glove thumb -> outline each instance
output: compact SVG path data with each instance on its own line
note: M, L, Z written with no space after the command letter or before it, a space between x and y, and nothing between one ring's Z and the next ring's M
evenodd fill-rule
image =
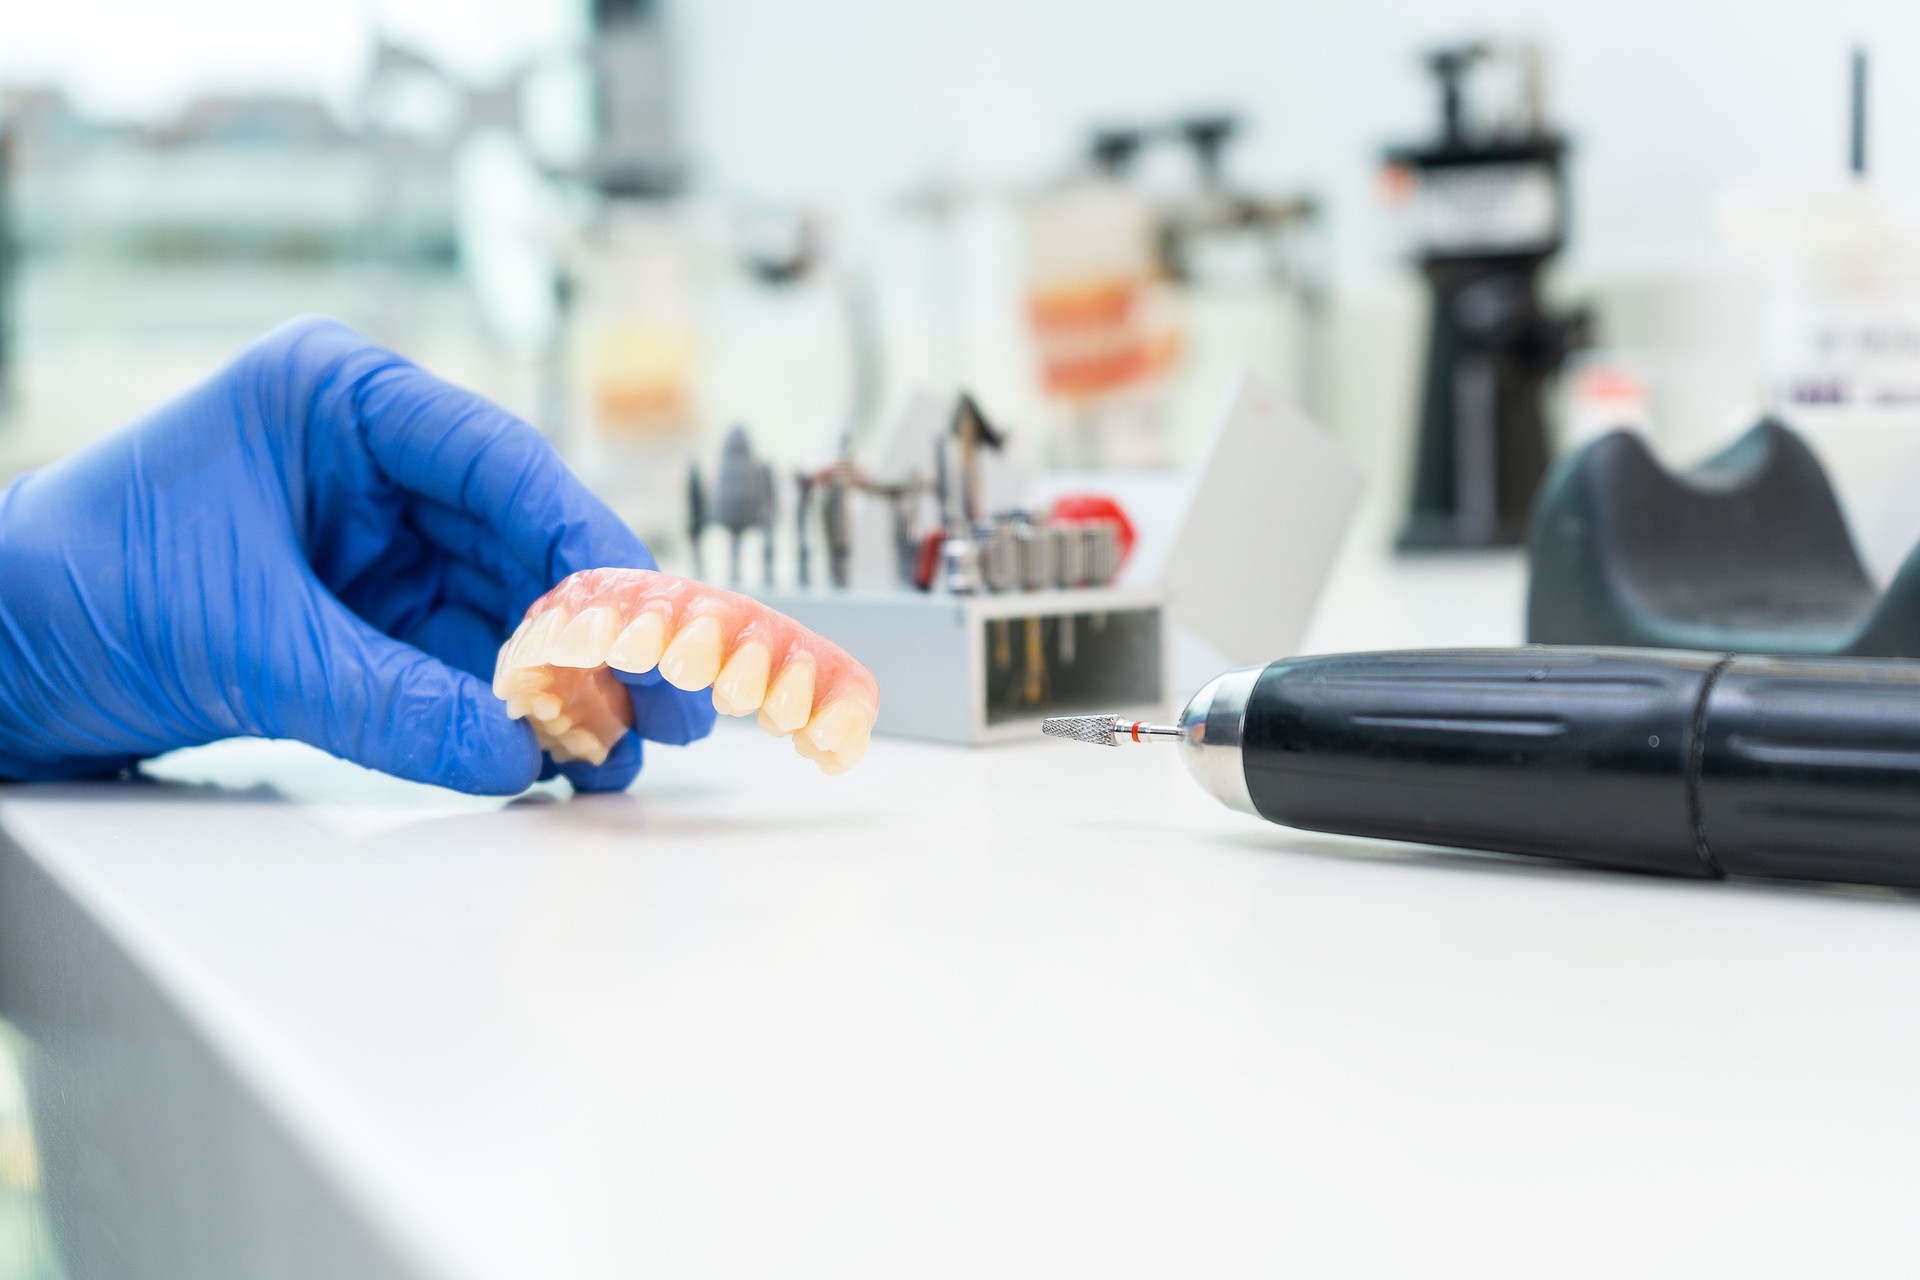
M297 638L290 651L269 662L266 679L273 685L259 703L279 710L270 736L292 737L364 766L406 779L478 794L516 794L535 782L542 758L531 731L509 718L487 684L373 628L316 584L304 592L302 625L285 631Z

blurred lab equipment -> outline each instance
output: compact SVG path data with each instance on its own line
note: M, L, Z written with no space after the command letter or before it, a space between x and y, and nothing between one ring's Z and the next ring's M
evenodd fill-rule
M1920 549L1914 550L1886 593L1878 593L1856 550L1838 499L1816 455L1800 437L1781 423L1762 421L1714 457L1681 474L1667 471L1634 432L1613 432L1561 462L1543 485L1529 540L1530 569L1527 638L1534 643L1645 646L1761 653L1920 657Z
M993 526L984 522L980 475L980 450L1002 450L1005 438L983 416L971 396L963 393L957 402L948 435L935 443L936 500L941 511L940 578L945 591L965 595L985 588L982 561L984 543L995 539ZM910 530L902 529L903 540L912 541Z
M931 469L882 478L847 457L799 477L799 588L759 592L766 603L861 654L887 691L875 732L963 744L1024 736L1048 710L1098 704L1103 697L1143 709L1159 705L1162 694L1162 615L1157 592L1115 588L1128 521L1116 505L1088 498L1073 516L991 509L981 469L1008 440L969 393L954 396L939 429L915 438L928 452ZM880 586L853 586L849 570L864 531L882 531L891 541L892 580ZM816 538L824 542L832 590L820 590L806 580ZM882 525L856 518L855 504L879 504L890 513ZM819 520L806 519L804 508L819 502Z
M1759 345L1769 401L1777 411L1796 415L1844 415L1869 420L1877 413L1906 410L1905 425L1912 425L1912 410L1920 405L1920 229L1898 216L1889 201L1867 181L1867 54L1855 49L1851 60L1846 179L1822 184L1737 188L1722 193L1716 212L1722 235L1767 264L1769 290L1760 321Z
M1294 649L1301 642L1358 504L1365 481L1359 466L1338 442L1270 390L1243 374L1227 387L1202 459L1171 505L1175 522L1148 546L1143 529L1140 561L1130 580L1160 584L1167 593L1173 633L1173 675L1178 685L1190 688L1221 667L1255 661L1263 654ZM1149 509L1143 502L1133 508L1143 519Z
M1168 294L1161 283L1153 209L1146 195L1107 176L1095 173L1032 200L1026 212L1025 236L1028 282L1027 312L1046 391L1078 405L1145 387L1165 372L1177 355L1180 341Z
M684 188L687 165L680 144L675 103L679 88L676 62L662 0L592 0L590 12L595 130L593 146L584 170L602 194L632 198L653 198L674 195Z
M689 465L687 499L687 534L693 569L692 575L695 579L706 580L702 540L709 521L707 507L708 501L699 466L697 460Z
M1055 520L1105 520L1113 524L1121 562L1133 551L1138 535L1124 508L1110 496L1094 493L1070 493L1056 498L1052 504L1051 515Z
M1317 393L1313 341L1323 297L1302 245L1318 214L1317 200L1301 195L1276 196L1234 184L1227 175L1226 152L1244 128L1240 117L1218 112L1144 124L1100 126L1090 136L1086 169L1025 201L1027 310L1046 392L1072 408L1073 420L1058 456L1073 466L1166 465L1168 446L1160 386L1189 347L1189 308L1209 286L1253 284L1300 314L1287 376L1298 380L1294 391L1310 404ZM1192 178L1178 189L1156 189L1138 175L1148 153L1166 145L1190 154Z
M1030 736L1044 715L1111 704L1149 714L1163 703L1163 619L1159 592L1085 584L1060 585L1058 579L1035 590L1018 581L1005 591L977 590L968 594L852 590L760 593L763 602L860 653L886 694L873 730L877 734L959 744L1017 740ZM1061 632L1069 627L1077 639L1062 657Z
M761 530L770 569L772 554L773 498L770 469L754 455L751 442L744 426L735 426L725 440L715 482L713 501L713 521L729 532L729 582L736 587L741 583L741 547L743 535L752 530Z
M1571 349L1585 342L1590 319L1585 313L1551 314L1539 298L1539 274L1567 240L1566 139L1545 122L1540 54L1530 45L1470 44L1437 49L1426 60L1441 92L1441 132L1435 141L1391 148L1386 154L1389 193L1404 203L1416 252L1431 295L1431 315L1410 512L1398 542L1403 549L1512 545L1521 542L1535 489L1548 466L1549 448L1544 416L1544 389ZM1503 117L1470 118L1465 88L1470 72L1504 62L1516 79L1515 102Z
M766 603L860 652L888 691L875 732L940 741L977 742L1020 738L1046 716L1094 708L1105 695L1117 706L1145 709L1159 705L1169 678L1203 680L1223 664L1299 643L1343 537L1362 487L1359 469L1336 443L1247 377L1228 388L1201 464L1190 478L1109 476L1111 492L1089 489L1093 476L1056 477L1053 494L1038 484L1021 505L996 510L985 504L977 471L1000 433L968 397L956 398L943 430L931 436L936 480L924 485L913 476L885 485L854 469L840 486L850 501L914 502L920 493L937 509L930 524L894 526L902 580L884 589L771 593Z
M1783 658L1645 650L1544 648L1352 654L1286 659L1221 674L1195 695L1172 727L1108 715L1050 718L1044 733L1092 745L1177 742L1194 779L1224 804L1272 822L1301 829L1546 857L1597 866L1698 878L1741 876L1920 888L1920 663L1895 660Z
M1920 503L1913 502L1914 479L1920 475L1920 224L1881 185L1869 180L1868 54L1856 48L1850 66L1850 93L1844 104L1845 132L1835 130L1831 179L1796 182L1759 181L1728 187L1716 196L1714 214L1719 236L1760 269L1748 340L1756 395L1753 411L1728 425L1742 426L1760 412L1789 424L1819 456L1841 495L1857 550L1876 583L1891 582L1920 538Z
M445 126L435 145L458 150L463 172L462 259L490 328L500 340L539 356L539 423L583 475L652 542L674 555L694 522L680 478L711 420L707 384L717 277L751 278L758 287L791 289L820 259L817 230L804 220L799 248L769 257L761 238L737 247L725 231L727 201L694 199L676 117L677 67L668 19L660 0L599 0L589 8L587 38L577 47L534 53L488 82L471 85L418 50L383 41L363 93L363 113L395 171L388 186L396 190L418 144L406 133L407 107L426 89L444 101ZM585 88L592 121L584 136L555 143L535 106L558 95L570 100Z
M1269 191L1232 177L1227 155L1247 126L1238 115L1216 111L1155 121L1110 123L1094 127L1066 174L1043 184L979 184L940 178L913 192L906 206L927 223L932 253L930 298L940 353L938 382L965 382L960 294L966 275L957 261L968 217L1004 208L1016 214L1023 275L1020 299L1040 393L1036 457L1074 469L1165 468L1184 461L1193 442L1185 426L1206 420L1204 398L1237 369L1248 366L1309 406L1320 402L1325 288L1318 201L1310 195Z

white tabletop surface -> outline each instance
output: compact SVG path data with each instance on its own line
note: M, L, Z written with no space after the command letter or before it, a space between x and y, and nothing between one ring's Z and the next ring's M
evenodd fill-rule
M0 829L131 956L312 1157L431 1277L828 1276L1910 1276L1920 1245L1920 899L1892 894L1655 879L1289 832L1223 809L1188 781L1171 750L1100 751L1049 742L973 751L882 741L852 775L830 780L757 731L730 726L696 749L657 751L632 794L482 801L385 780L286 744L228 744L161 762L162 783L0 789ZM1316 644L1515 639L1518 568L1496 559L1343 578Z

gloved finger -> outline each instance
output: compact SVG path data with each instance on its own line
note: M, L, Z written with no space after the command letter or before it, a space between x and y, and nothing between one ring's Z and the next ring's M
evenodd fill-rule
M656 563L635 534L570 472L550 443L536 429L476 394L450 384L387 352L386 358L357 382L356 409L368 450L383 472L404 488L472 515L495 533L515 559L550 586L578 569L606 566L653 568Z
M251 697L264 735L299 739L344 758L396 776L480 794L515 794L533 783L542 757L530 729L510 719L487 683L409 645L378 632L316 584L298 594L284 634L291 640L266 668L267 687Z
M634 734L669 745L684 745L708 736L716 723L717 713L709 690L684 691L666 682L656 669L637 675L613 671L627 686L634 710Z
M51 756L46 758L0 759L0 781L23 783L74 780L107 777L135 769L145 757L137 755L112 756Z
M555 769L579 791L586 792L621 791L632 785L642 766L644 750L641 738L630 731L617 742L604 761L598 766L579 761L558 765Z
M632 784L643 763L643 738L671 745L685 745L709 734L718 717L707 690L683 691L667 683L656 670L640 674L613 672L627 687L635 709L635 727L622 737L599 767L576 761L556 767L580 791L623 790Z
M413 531L398 526L383 537L379 554L351 576L329 577L316 566L314 571L334 597L377 629L393 636L417 624L423 614L435 604L435 594L430 585L437 576L440 553Z
M508 585L468 562L447 557L442 563L437 601L441 607L459 607L485 619L493 634L493 644L496 649L504 642L525 608L514 609L515 596Z
M409 630L397 633L395 637L456 669L488 682L490 691L495 662L505 635L496 621L463 605L443 601L427 613Z
M406 509L406 523L455 562L473 569L479 576L496 585L506 603L503 620L516 625L529 604L554 585L554 581L537 574L513 556L500 536L477 518L431 499L416 496Z

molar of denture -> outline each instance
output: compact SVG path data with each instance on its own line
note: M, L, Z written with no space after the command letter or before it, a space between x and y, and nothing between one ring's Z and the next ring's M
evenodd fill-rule
M568 620L565 610L556 608L547 611L532 619L514 643L507 660L511 666L523 669L546 664L546 652L553 639L563 630Z
M814 690L814 664L810 658L796 657L789 660L767 691L761 710L761 722L763 727L780 736L792 733L806 725L811 715Z
M531 713L530 699L526 695L515 693L506 700L506 708L508 716L513 719L526 719Z
M666 618L658 610L646 609L621 632L607 653L606 664L618 670L636 674L652 670L660 661L666 642Z
M557 695L550 693L537 693L528 699L529 709L534 716L544 721L551 721L561 714L563 703Z
M843 769L850 768L864 756L869 742L871 717L863 708L846 701L835 701L822 708L812 716L806 727L796 735L796 746L803 741L809 743Z
M713 683L720 670L723 636L720 620L709 615L701 615L687 622L674 637L659 660L660 672L667 682L683 690L691 691L706 688Z
M772 656L764 643L750 640L739 645L727 659L713 683L712 698L716 710L725 715L740 716L756 712L766 696Z
M851 764L843 761L834 753L820 748L808 741L804 733L796 733L792 739L796 752L804 758L812 762L825 773L830 776L836 776L847 771Z
M604 763L609 753L609 747L588 730L574 729L560 737L560 744L574 756L596 766Z
M590 668L602 665L619 629L617 616L612 609L602 607L590 607L579 613L551 643L546 654L546 661L549 665L576 668Z

